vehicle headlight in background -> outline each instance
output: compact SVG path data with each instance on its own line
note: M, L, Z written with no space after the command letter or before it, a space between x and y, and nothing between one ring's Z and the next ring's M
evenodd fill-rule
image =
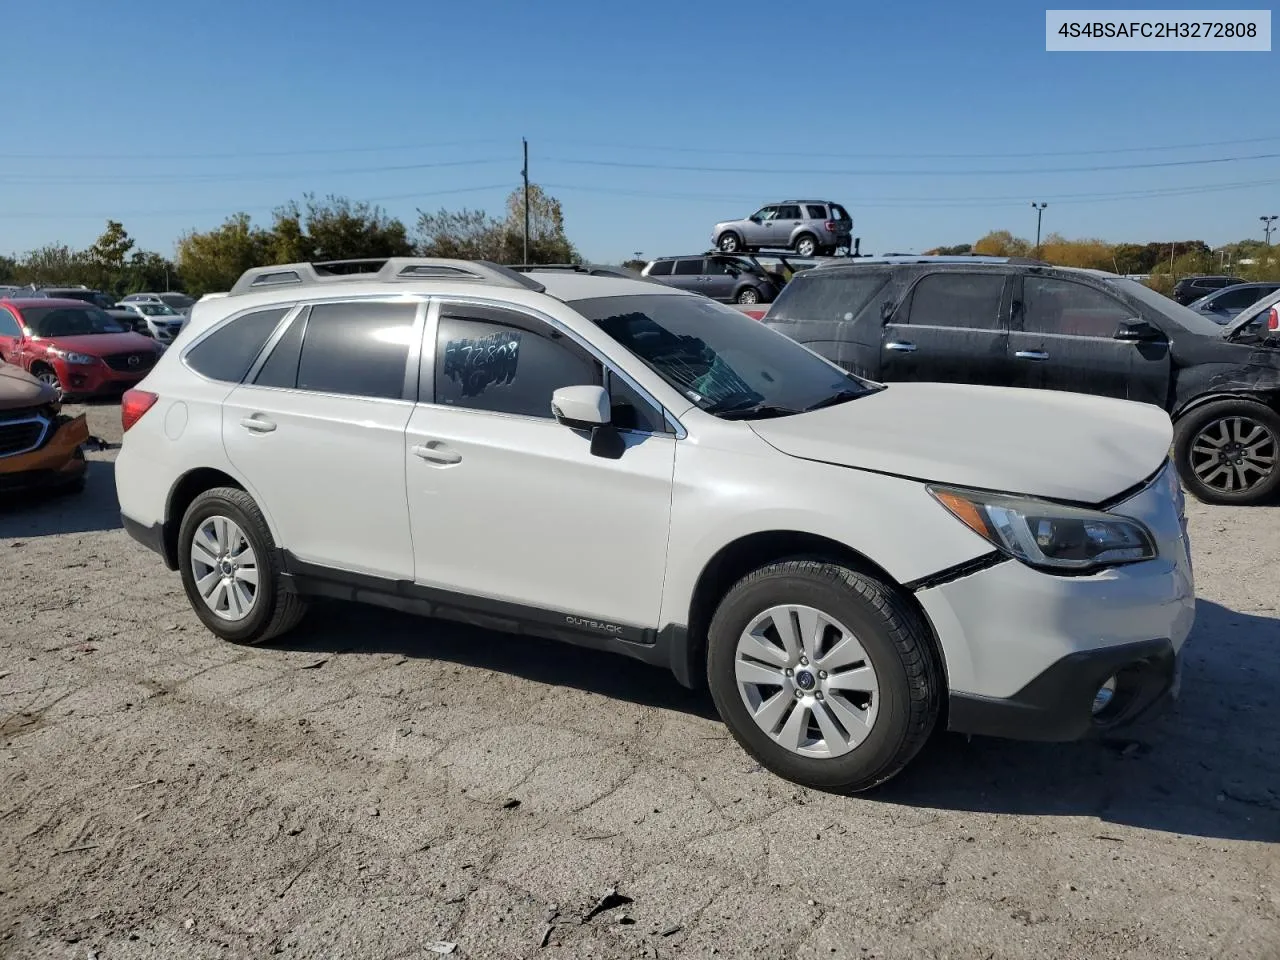
M69 364L78 365L91 365L97 362L97 358L92 356L80 353L67 351L60 349L54 349L49 351Z
M931 495L956 518L1002 551L1032 567L1054 571L1078 571L1154 559L1158 554L1153 536L1143 524L1135 520L1099 511L1072 507L1027 497L1001 495L939 486L929 486Z

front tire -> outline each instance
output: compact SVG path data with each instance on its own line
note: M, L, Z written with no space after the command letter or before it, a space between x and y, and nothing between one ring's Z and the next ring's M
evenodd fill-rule
M726 231L720 235L717 241L717 246L720 251L726 253L733 253L741 251L743 249L741 240L737 234L731 231Z
M1263 404L1247 400L1222 400L1205 404L1178 420L1174 432L1174 454L1179 474L1190 492L1200 501L1217 504L1250 505L1271 500L1280 488L1280 414Z
M303 599L286 588L272 536L260 508L244 490L224 487L211 489L197 496L184 514L179 533L179 567L184 588L195 613L209 630L226 641L241 644L261 644L285 633L300 622L307 608Z
M872 788L896 775L926 743L938 719L944 683L941 669L924 625L896 587L839 565L815 560L791 560L768 565L747 576L730 590L715 613L708 634L708 682L714 701L731 734L748 753L777 775L814 789L850 794Z
M53 388L56 392L59 401L67 399L61 382L55 370L51 367L44 364L40 364L32 369L32 373L37 379Z

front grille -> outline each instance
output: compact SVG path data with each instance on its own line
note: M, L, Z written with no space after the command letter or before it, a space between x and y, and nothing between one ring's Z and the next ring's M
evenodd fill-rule
M156 358L154 351L147 350L107 356L103 358L106 363L111 369L123 372L142 372L148 370L154 365Z
M38 448L43 441L49 426L49 420L40 416L30 416L19 419L0 419L0 458L22 454Z

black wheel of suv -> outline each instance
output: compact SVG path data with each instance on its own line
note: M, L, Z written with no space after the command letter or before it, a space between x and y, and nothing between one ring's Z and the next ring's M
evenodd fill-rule
M209 630L227 641L244 644L260 644L291 630L305 614L306 603L297 595L285 589L272 535L256 502L243 490L223 487L206 491L195 498L183 517L179 534L179 567L184 588L195 613Z
M742 248L741 240L737 234L731 231L726 231L720 235L717 241L717 246L720 251L727 253L739 252Z
M748 286L739 291L735 299L738 304L758 304L760 300L759 292L753 287Z
M796 254L802 257L812 257L818 252L818 245L816 240L811 234L803 234L795 239L794 247Z
M1280 414L1261 403L1247 400L1220 400L1194 409L1175 423L1175 460L1183 481L1194 496L1207 503L1245 505L1264 502L1275 496L1280 487Z
M815 789L848 793L870 789L896 775L926 743L937 721L945 681L923 623L894 586L835 564L814 560L791 560L762 567L736 584L719 604L708 633L708 683L719 712L737 742L763 765L784 778Z

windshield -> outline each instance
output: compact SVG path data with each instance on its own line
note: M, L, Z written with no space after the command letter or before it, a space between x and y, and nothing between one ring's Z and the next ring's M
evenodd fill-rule
M847 400L872 392L877 387L846 373L785 336L778 334L738 311L699 296L657 294L608 297L573 301L571 305L704 411L737 419L785 415Z
M81 307L54 306L50 307L24 307L22 311L24 323L39 337L57 337L127 332L126 328L117 320L98 308L89 306Z
M160 295L160 299L168 305L177 309L183 309L192 306L195 302L191 297L181 294L174 293Z
M164 303L148 302L136 303L133 306L142 313L147 316L168 316L177 315L175 311Z
M1107 277L1106 282L1115 289L1145 304L1192 333L1208 336L1221 337L1223 328L1203 315L1184 306L1137 281L1119 277L1113 278Z

